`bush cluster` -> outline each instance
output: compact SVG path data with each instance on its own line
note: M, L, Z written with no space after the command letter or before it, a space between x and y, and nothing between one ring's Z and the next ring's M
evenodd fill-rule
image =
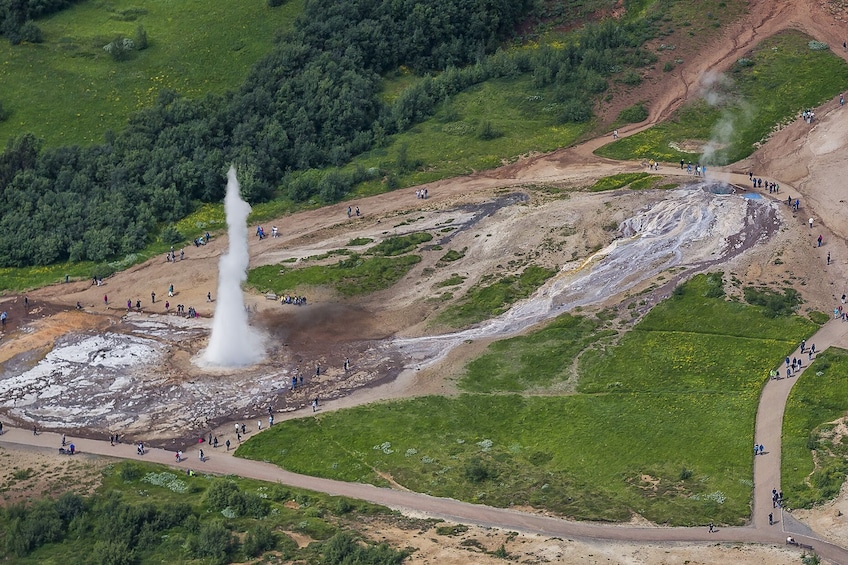
M763 313L768 317L773 318L792 315L801 302L801 298L798 292L794 289L790 288L786 288L782 294L778 292L765 288L745 287L743 290L745 300L750 304L763 307Z
M22 42L39 43L43 41L42 33L33 20L46 16L61 10L73 4L77 0L0 0L0 35L5 36L13 46Z
M262 498L258 494L241 491L236 483L224 479L220 479L213 482L207 491L205 499L206 504L215 511L223 511L228 509L237 516L249 516L255 518L261 518L268 515L270 509L270 505L267 500Z

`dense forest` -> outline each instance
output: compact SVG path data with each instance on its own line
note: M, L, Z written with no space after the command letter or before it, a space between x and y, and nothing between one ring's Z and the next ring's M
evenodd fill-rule
M573 43L556 48L498 50L520 23L533 17L530 0L391 0L310 0L292 32L280 37L269 54L256 64L241 87L233 92L190 100L171 90L160 91L156 104L135 114L122 132L107 132L102 145L46 148L31 133L9 140L0 160L0 266L44 265L67 260L101 261L141 249L165 226L185 216L200 202L217 202L224 196L223 174L231 162L237 166L244 197L254 203L282 196L298 203L316 197L327 203L342 199L353 185L382 171L364 170L299 173L339 166L432 115L438 104L464 89L494 77L512 77L530 72L537 87L550 89L561 110L555 119L561 122L582 122L591 118L594 97L606 89L610 75L652 63L657 56L639 48L654 31L650 20L627 23L607 21L587 26ZM423 77L388 103L380 100L381 76L402 67L410 68Z

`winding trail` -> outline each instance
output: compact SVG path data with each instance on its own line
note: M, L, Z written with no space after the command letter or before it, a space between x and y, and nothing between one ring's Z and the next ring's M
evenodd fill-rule
M187 450L183 461L176 464L174 452L159 448L151 448L142 456L137 455L135 444L112 445L104 441L71 438L79 454L92 454L125 459L141 459L181 469L224 475L235 475L369 501L395 509L458 522L565 538L641 542L736 542L770 544L784 544L788 534L800 543L811 547L822 557L834 563L848 565L848 549L815 537L805 526L796 522L786 513L768 506L772 488L780 489L781 437L784 408L792 387L804 373L806 366L791 377L769 380L764 386L759 403L756 422L756 442L767 446L767 453L754 458L753 516L750 524L743 527L720 527L712 534L703 527L638 527L577 522L513 510L474 504L417 493L314 477L290 472L268 463L237 458L223 447L212 448L206 444ZM31 430L8 427L0 437L0 443L20 445L42 449L58 449L62 435L54 433L33 434ZM833 346L848 347L848 323L832 319L807 341L821 351ZM768 513L775 513L775 525L768 525ZM199 462L199 448L204 450L206 462ZM312 412L302 411L297 416L304 416ZM801 357L800 349L791 355ZM331 403L324 410L335 408Z

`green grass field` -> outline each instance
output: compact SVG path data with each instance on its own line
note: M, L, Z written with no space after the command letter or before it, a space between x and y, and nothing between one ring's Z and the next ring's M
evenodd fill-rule
M660 523L691 525L712 521L740 525L750 513L752 459L750 452L758 394L767 374L792 346L816 327L800 317L769 319L757 308L706 296L710 286L702 275L653 311L617 345L610 345L611 333L595 321L565 315L540 331L492 345L484 355L471 363L459 386L467 391L498 392L544 387L567 379L571 361L580 352L578 395L463 394L457 398L430 397L365 406L285 423L241 445L237 455L271 461L294 471L346 480L384 484L383 472L411 490L497 505L530 504L581 519L625 521L633 511Z
M300 268L281 268L281 265L271 265L250 269L246 283L261 292L273 292L279 295L295 293L299 289L311 286L325 286L333 289L342 296L353 296L377 291L390 287L403 277L422 258L417 255L404 255L396 257L363 257L357 254L353 254L332 265L317 265Z
M599 192L618 189L630 185L631 189L635 184L637 189L650 188L653 184L662 179L662 177L642 172L643 173L622 173L609 176L598 179L593 185L589 187L589 191L594 192Z
M591 344L601 338L598 320L580 316L562 315L543 329L528 335L498 341L490 345L486 353L470 362L466 368L466 373L459 382L459 387L469 392L492 392L496 391L519 392L546 386L569 378L574 358Z
M793 388L787 403L783 427L781 480L787 505L792 508L807 507L829 500L837 496L848 472L848 441L843 437L834 434L834 421L845 418L848 405L848 389L845 385L845 380L848 375L848 351L834 348L818 355L816 360L808 367ZM812 449L815 453L815 465Z
M521 76L516 78L492 80L475 86L451 98L447 105L442 105L434 117L389 140L386 146L375 149L354 159L353 164L364 168L377 167L386 170L393 170L401 147L406 146L409 160L420 164L415 169L398 177L400 186L410 186L500 166L505 161L514 161L517 157L532 152L547 152L572 143L589 128L590 124L554 124L559 105L551 102L551 93L534 89L530 77ZM376 180L363 183L356 188L355 197L385 192L386 184ZM480 139L478 134L480 126L487 120L501 136L488 140ZM391 82L385 88L393 91L396 87Z
M627 138L620 139L597 150L599 156L621 159L655 159L668 162L677 162L681 159L697 162L701 153L681 151L691 141L701 144L713 138L719 145L713 163L724 164L741 159L753 153L757 143L766 138L774 126L796 118L801 110L819 105L848 88L848 64L829 51L818 51L808 48L809 37L796 31L788 31L767 39L756 46L750 58L751 66L736 64L726 76L733 82L714 89L729 101L722 106L710 106L702 99L688 103L670 120Z
M504 312L517 301L527 297L557 272L553 270L533 265L529 265L517 276L505 276L492 282L482 282L474 286L460 299L455 303L450 305L437 316L437 322L452 327L464 327L496 316Z
M25 132L32 132L52 146L102 142L105 130L122 130L130 113L150 105L162 89L171 89L189 97L202 97L208 92L219 93L239 86L254 63L270 50L276 32L291 27L293 20L302 9L302 0L291 0L279 8L269 8L264 0L235 3L221 0L170 2L163 0L145 1L142 8L129 0L115 0L108 3L87 1L37 22L45 37L45 43L11 46L5 41L0 42L0 82L8 86L0 90L0 101L11 116L0 124L0 141ZM116 62L101 48L116 37L132 37L140 24L146 30L149 42L148 49L135 52L129 60Z

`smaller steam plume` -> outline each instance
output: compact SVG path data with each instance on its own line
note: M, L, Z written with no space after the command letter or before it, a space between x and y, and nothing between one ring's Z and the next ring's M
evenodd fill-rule
M704 146L701 159L703 164L710 165L717 165L724 164L726 157L722 152L733 143L735 134L739 127L743 127L752 121L753 108L745 101L732 96L729 92L733 83L731 79L722 73L708 72L703 74L700 81L702 98L712 107L721 107L721 114L719 119L713 127L709 141Z

